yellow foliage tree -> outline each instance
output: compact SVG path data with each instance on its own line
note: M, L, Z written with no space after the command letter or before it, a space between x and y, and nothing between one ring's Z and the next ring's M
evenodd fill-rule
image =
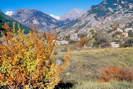
M4 86L5 85L10 87L14 89L18 89L20 88L27 89L34 88L52 89L59 83L60 79L60 75L64 70L66 67L66 66L68 63L69 53L66 57L65 55L64 64L60 65L56 64L56 60L54 57L55 41L49 37L43 37L44 35L39 36L41 35L38 33L32 32L28 34L24 34L24 32L20 30L17 32L9 32L3 37L3 41L0 44L0 86Z

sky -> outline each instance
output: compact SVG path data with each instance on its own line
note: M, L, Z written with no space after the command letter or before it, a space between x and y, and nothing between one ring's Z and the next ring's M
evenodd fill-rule
M73 9L78 8L76 9L87 10L93 5L95 5L101 2L103 0L0 0L0 10L5 11L3 12L10 11L15 11L15 10L23 8L34 9L40 10L46 13L58 16L61 16Z

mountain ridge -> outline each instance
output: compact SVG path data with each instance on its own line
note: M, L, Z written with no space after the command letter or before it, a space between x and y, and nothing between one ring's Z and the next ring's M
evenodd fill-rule
M50 30L48 29L53 29L57 27L58 27L57 20L51 16L41 11L34 9L20 9L16 11L15 11L13 15L11 17L20 22L28 26L30 25L28 24L32 24L36 26L38 30L39 29L45 31Z
M78 22L73 25L70 27L67 28L70 29L77 29L81 28L79 29L86 27L84 26L91 27L92 27L102 23L104 21L110 17L111 20L111 14L112 16L112 20L114 16L114 18L118 18L121 14L122 17L122 15L125 16L123 15L129 14L133 12L133 1L131 0L110 0L112 1L108 0L103 0L100 4L92 6L87 12L88 13L82 14L84 15L78 18Z

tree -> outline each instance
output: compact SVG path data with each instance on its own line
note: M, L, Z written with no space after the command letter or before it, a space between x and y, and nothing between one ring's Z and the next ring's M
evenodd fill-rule
M18 89L22 88L24 89L37 88L42 89L40 88L47 89L52 89L57 85L60 80L60 75L68 65L69 54L65 56L64 60L64 64L60 65L56 64L56 60L54 56L54 50L56 46L55 45L55 41L52 39L48 37L46 38L42 36L41 38L39 34L39 33L32 32L28 34L25 35L23 31L19 30L18 32L14 33L15 32L11 32L5 33L8 35L5 35L3 40L0 44L0 86L4 86L5 85L11 87L9 88Z

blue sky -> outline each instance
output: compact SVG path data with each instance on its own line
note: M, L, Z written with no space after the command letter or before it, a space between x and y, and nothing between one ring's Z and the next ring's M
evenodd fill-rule
M25 8L33 9L37 9L49 14L53 14L59 16L60 16L66 13L72 9L77 8L82 10L86 10L90 8L90 6L100 3L103 0L0 0L0 9L3 11L12 10L14 11L18 9Z

